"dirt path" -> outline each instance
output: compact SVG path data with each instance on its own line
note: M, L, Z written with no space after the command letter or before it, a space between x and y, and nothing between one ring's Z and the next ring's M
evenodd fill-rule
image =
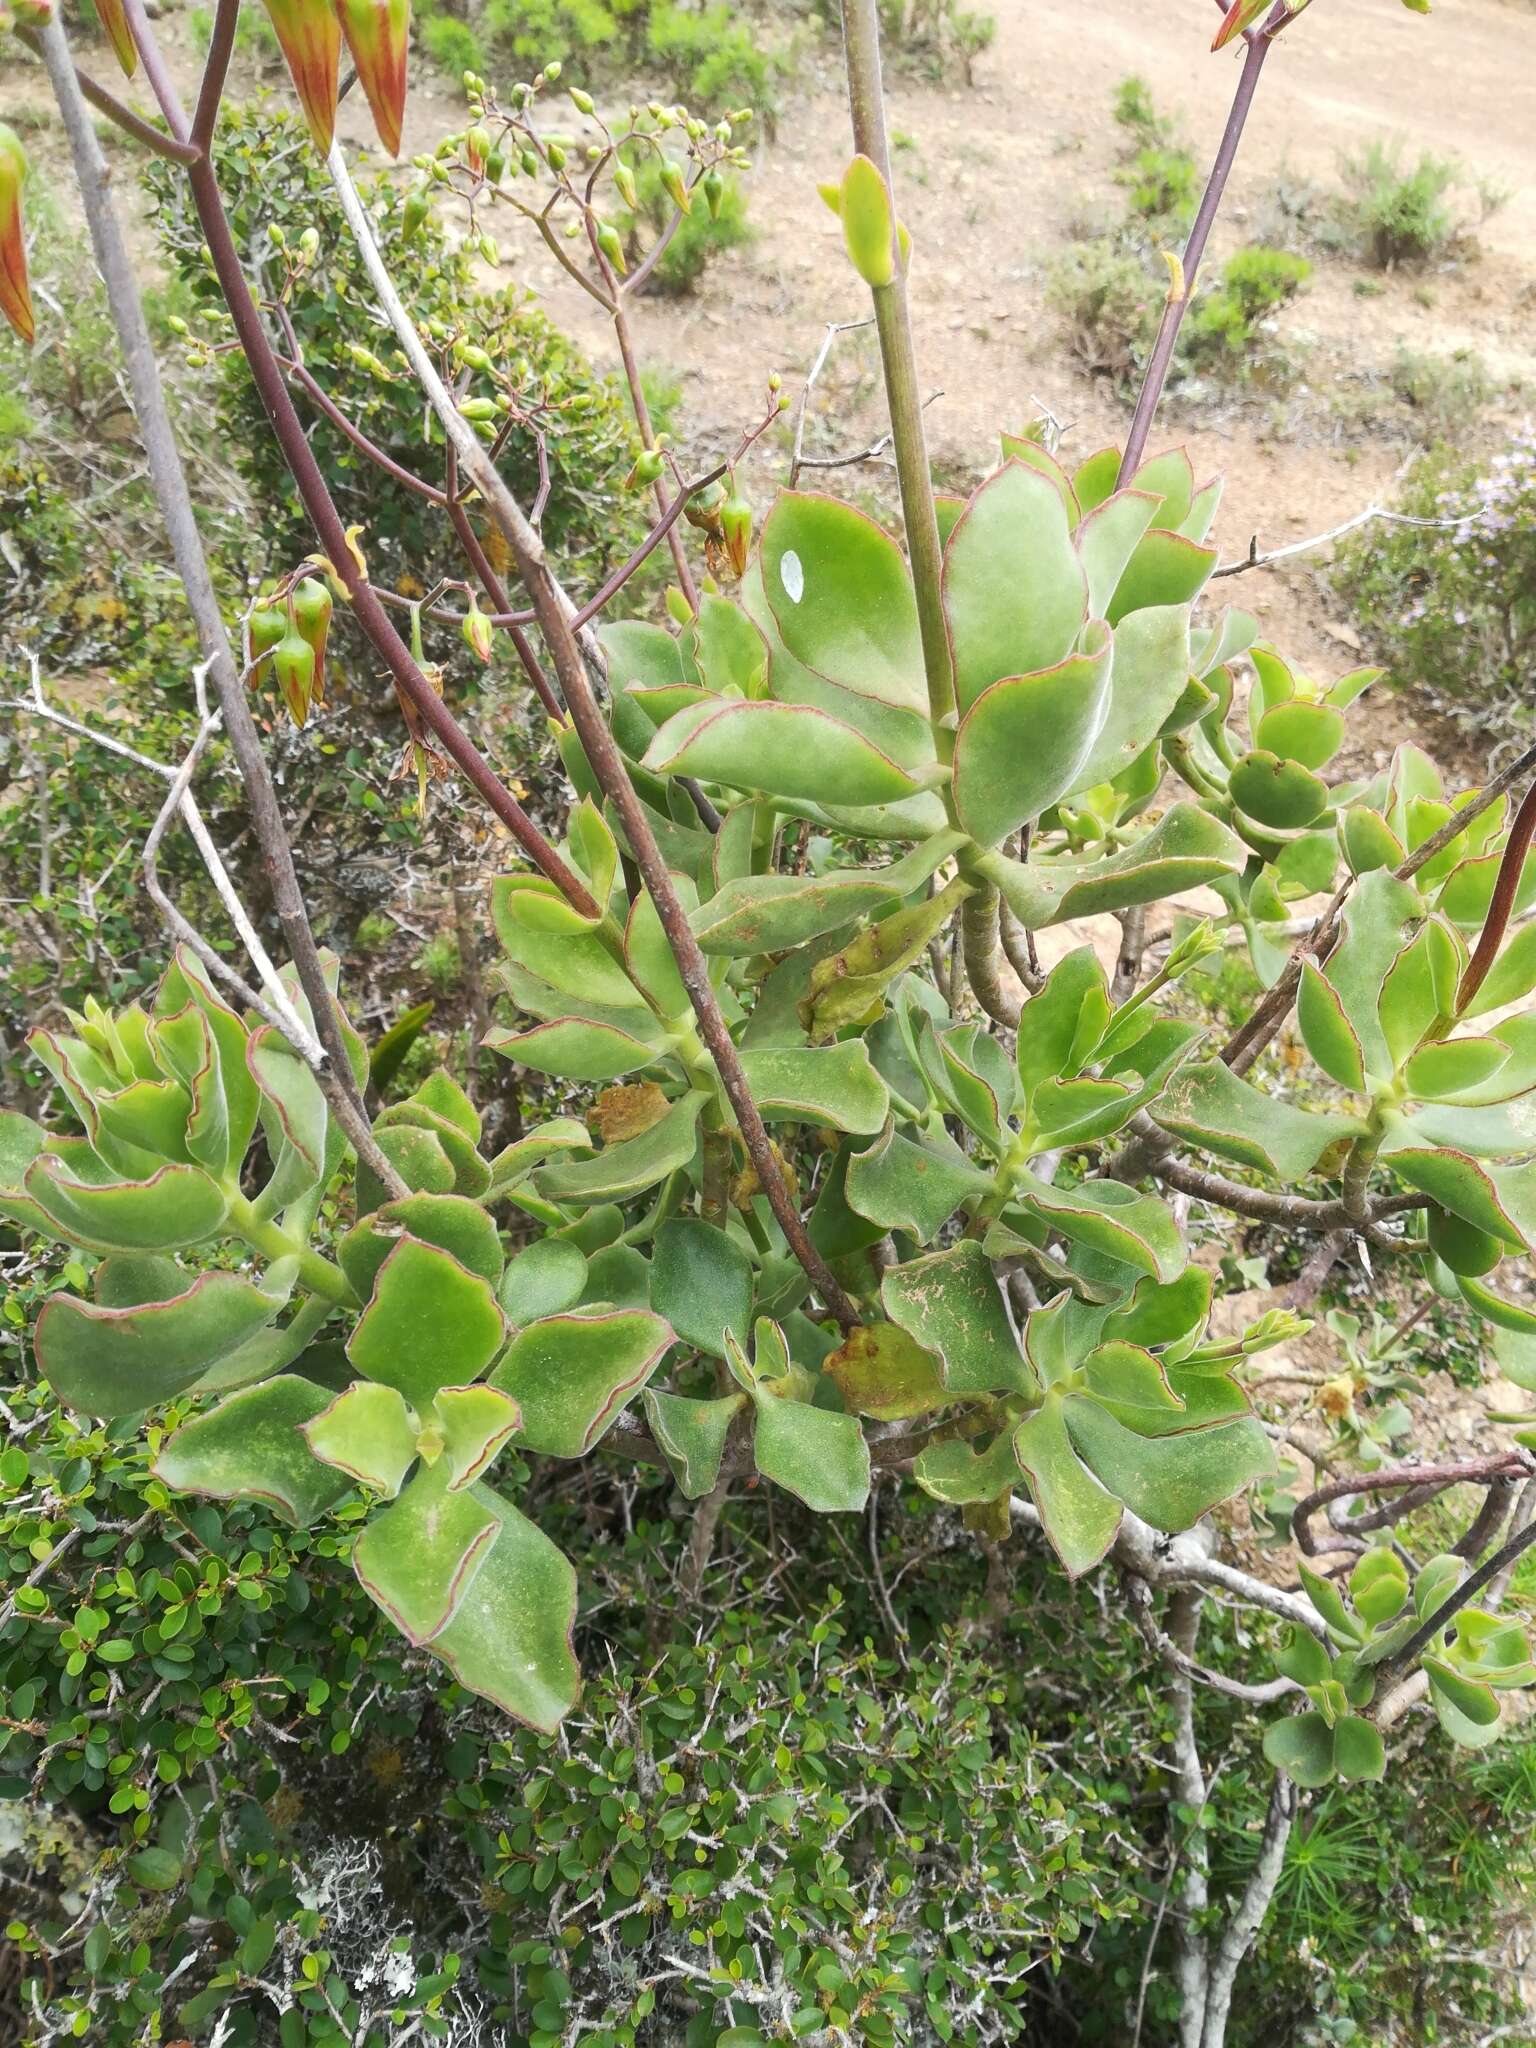
M1258 231L1281 181L1331 180L1340 151L1401 133L1512 193L1481 235L1482 259L1437 274L1387 278L1380 296L1358 297L1354 264L1325 262L1285 323L1309 354L1307 381L1284 401L1255 400L1173 417L1168 436L1189 442L1199 472L1228 479L1218 531L1235 553L1255 531L1266 546L1325 529L1389 489L1413 439L1411 417L1384 435L1338 400L1383 374L1400 345L1444 355L1468 346L1506 386L1536 386L1536 19L1501 0L1449 0L1427 21L1392 0L1321 0L1274 52L1237 169L1215 253ZM1234 60L1206 53L1207 10L1190 0L1167 12L1141 0L997 0L998 35L972 90L947 92L894 79L890 110L902 204L915 241L912 298L923 374L943 395L928 413L934 458L942 473L973 476L994 459L995 434L1047 402L1083 453L1123 433L1127 408L1076 364L1043 297L1048 260L1095 218L1119 210L1109 103L1120 78L1139 71L1206 162L1225 120ZM724 440L751 406L763 368L803 374L827 323L865 310L815 183L838 175L848 153L846 113L831 76L790 114L757 165L753 210L758 242L717 266L696 300L644 307L640 324L648 360L682 378L685 419L696 441ZM1310 567L1230 586L1308 661L1352 665L1348 628L1329 632ZM834 446L864 446L879 430L866 350L853 341L817 396ZM532 260L526 273L604 361L612 358L608 335L548 262ZM1495 413L1519 414L1519 391L1505 391ZM869 471L842 472L845 489L868 485Z

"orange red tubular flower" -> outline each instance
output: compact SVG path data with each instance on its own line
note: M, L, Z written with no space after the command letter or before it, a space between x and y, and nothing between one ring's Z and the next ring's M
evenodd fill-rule
M332 0L265 0L265 5L297 91L313 140L320 152L328 154L334 135L341 36L340 24Z
M35 325L28 278L21 191L28 173L27 158L15 133L7 126L0 123L0 311L21 339L30 346L34 339Z
M398 158L407 88L407 50L410 20L410 0L337 0L337 9L346 41L369 104L379 138L390 155Z
M110 42L117 60L125 76L132 77L138 66L138 53L123 5L121 0L95 0L98 19Z

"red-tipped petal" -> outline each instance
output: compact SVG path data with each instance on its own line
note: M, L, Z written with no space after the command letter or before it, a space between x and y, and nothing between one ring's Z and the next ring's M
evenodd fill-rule
M1270 0L1232 0L1211 46L1214 52L1219 52L1236 36L1246 31L1270 3Z
M95 0L98 19L111 44L118 63L125 76L132 77L137 69L138 55L122 0Z
M0 123L0 313L28 346L34 341L35 327L28 279L21 191L28 172L27 158L18 138L9 127Z
M321 153L328 153L334 136L341 32L331 0L264 0L289 69L312 136Z
M399 157L407 87L407 57L411 0L338 0L341 25L371 110L379 138L390 155Z

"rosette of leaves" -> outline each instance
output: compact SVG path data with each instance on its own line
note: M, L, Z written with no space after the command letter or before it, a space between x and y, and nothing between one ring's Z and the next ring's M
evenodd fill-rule
M1462 1747L1482 1748L1497 1738L1501 1716L1498 1693L1536 1683L1529 1639L1520 1623L1468 1604L1456 1608L1454 1598L1470 1567L1454 1554L1435 1557L1412 1576L1396 1550L1377 1546L1363 1553L1348 1577L1348 1598L1337 1583L1300 1565L1301 1582L1320 1621L1316 1634L1294 1623L1275 1659L1278 1670L1308 1696L1309 1707L1269 1727L1263 1747L1268 1760L1307 1788L1333 1780L1381 1779L1386 1761L1380 1732L1364 1715L1378 1691L1378 1667L1417 1638L1444 1608L1451 1607L1444 1626L1432 1629L1417 1652L1431 1703L1445 1733Z

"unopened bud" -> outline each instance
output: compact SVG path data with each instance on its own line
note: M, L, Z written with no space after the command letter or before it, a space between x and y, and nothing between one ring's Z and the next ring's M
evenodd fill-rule
M691 213L691 195L680 167L672 160L663 160L660 171L660 180L663 188L676 206L685 214Z
M753 521L752 506L741 494L733 476L730 481L730 494L720 511L720 523L727 555L734 573L739 580L746 572Z
M627 264L624 254L622 240L616 228L610 222L600 222L596 229L596 242L604 257L620 276L627 275Z
M625 489L637 489L655 484L662 476L665 466L664 458L659 448L651 448L641 452L625 480Z
M840 188L840 210L847 252L859 276L874 290L890 285L895 274L892 250L892 214L887 186L876 165L866 156L856 155L849 163Z
M588 117L594 113L594 102L590 94L580 88L572 87L569 90L569 97L579 113Z
M717 170L711 169L705 176L702 182L704 195L711 220L719 220L726 188L724 179Z
M469 609L462 622L461 631L466 644L483 662L487 663L491 660L494 630L490 618L482 611L476 598L471 594Z

